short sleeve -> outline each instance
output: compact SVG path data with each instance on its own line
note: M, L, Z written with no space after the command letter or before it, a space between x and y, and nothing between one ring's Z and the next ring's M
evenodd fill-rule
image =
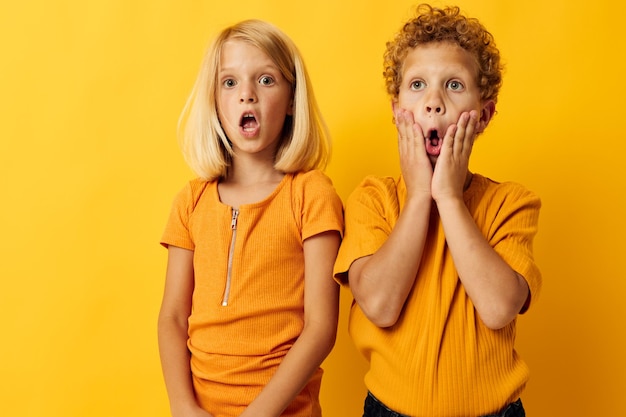
M188 183L174 198L166 226L160 242L164 247L175 246L191 250L195 250L195 245L190 230L190 219L196 204L208 182L201 180L195 180Z
M329 177L320 171L315 170L299 175L297 187L300 191L295 194L301 196L301 226L302 240L327 231L337 231L342 237L344 228L343 213L343 204L332 183Z
M395 179L388 177L382 178L370 176L365 178L349 197L346 203L345 216L345 233L334 268L334 277L340 284L347 284L348 272L350 267L354 261L362 257L371 255L377 251L387 239L396 223L399 213L399 204Z
M500 187L506 194L501 198L495 197L494 202L500 200L499 204L490 204L489 209L494 220L491 224L488 239L492 247L507 263L511 268L524 277L528 284L531 296L521 312L526 312L531 302L538 298L542 284L542 275L535 261L533 253L533 241L538 231L538 224L541 202L538 196L518 184L504 183Z

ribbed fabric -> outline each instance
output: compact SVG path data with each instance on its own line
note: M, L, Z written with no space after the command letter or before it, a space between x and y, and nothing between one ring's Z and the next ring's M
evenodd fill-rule
M217 417L238 416L266 384L303 329L304 260L303 241L307 238L332 229L343 233L342 203L328 178L318 170L306 173L286 175L274 192L263 201L239 207L228 305L222 306L227 276L228 255L233 232L231 228L232 208L220 202L216 183L195 179L181 191L175 200L162 240L164 246L172 245L193 250L195 282L192 313L189 319L189 348L192 354L191 365L197 397L202 405ZM321 415L318 398L321 368L284 415L308 417Z
M424 252L414 287L407 300L401 318L393 327L382 329L371 323L356 304L352 306L349 329L356 346L371 364L365 378L366 386L379 400L395 411L415 417L467 417L494 413L520 396L529 376L528 368L514 349L516 320L499 331L490 330L480 320L458 277L437 212L433 210ZM537 230L540 199L515 183L497 183L475 173L471 185L464 194L464 200L477 225L491 245L509 265L527 280L534 301L538 295L542 279L532 255L532 242ZM406 196L406 189L402 179L367 177L346 202L346 226L344 238L335 267L335 277L345 285L347 272L353 260L375 253L385 241L396 223ZM394 279L392 270L387 279Z

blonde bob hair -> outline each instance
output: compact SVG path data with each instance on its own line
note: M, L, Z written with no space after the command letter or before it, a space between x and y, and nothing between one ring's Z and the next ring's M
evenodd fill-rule
M222 48L226 41L233 40L248 42L268 55L277 66L286 80L291 84L293 95L293 115L286 118L283 134L275 156L274 165L277 170L288 173L325 168L330 155L330 138L313 93L312 87L301 54L290 38L272 24L258 20L246 20L222 30L207 49L195 84L179 118L178 127L178 139L186 161L196 174L205 179L210 180L226 177L233 155L233 149L220 123L216 100L218 84L217 78Z

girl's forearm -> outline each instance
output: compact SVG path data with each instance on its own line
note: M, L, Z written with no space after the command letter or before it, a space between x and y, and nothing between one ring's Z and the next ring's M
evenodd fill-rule
M190 368L190 354L186 345L187 339L187 331L186 326L181 326L175 319L166 317L160 317L158 337L162 369L169 400L171 412L174 417L186 415L184 410L198 407L194 394Z
M240 417L278 417L289 405L302 390L330 352L335 342L336 326L330 325L306 325L302 333L282 361L276 372L269 382L263 389L259 395L248 407Z
M335 232L327 232L309 238L304 241L305 268L304 315L304 327L298 338L284 357L276 372L258 396L243 413L241 417L277 417L286 409L306 385L334 346L338 324L339 304L339 286L332 280L332 270L340 242L339 234Z

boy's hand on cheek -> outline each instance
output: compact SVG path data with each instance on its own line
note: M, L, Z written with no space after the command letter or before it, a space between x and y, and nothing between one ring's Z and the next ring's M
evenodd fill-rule
M433 175L432 190L433 199L438 202L449 198L462 199L464 186L469 169L469 159L472 151L478 120L478 113L473 110L470 112L465 112L460 115L459 120L456 125L451 125L448 129L444 138L442 149L436 163Z
M400 163L402 174L407 187L407 192L409 197L420 194L427 195L431 199L431 185L433 172L431 163L426 152L425 143L421 127L415 122L412 112L394 107L394 113L396 126L398 134L398 147Z

